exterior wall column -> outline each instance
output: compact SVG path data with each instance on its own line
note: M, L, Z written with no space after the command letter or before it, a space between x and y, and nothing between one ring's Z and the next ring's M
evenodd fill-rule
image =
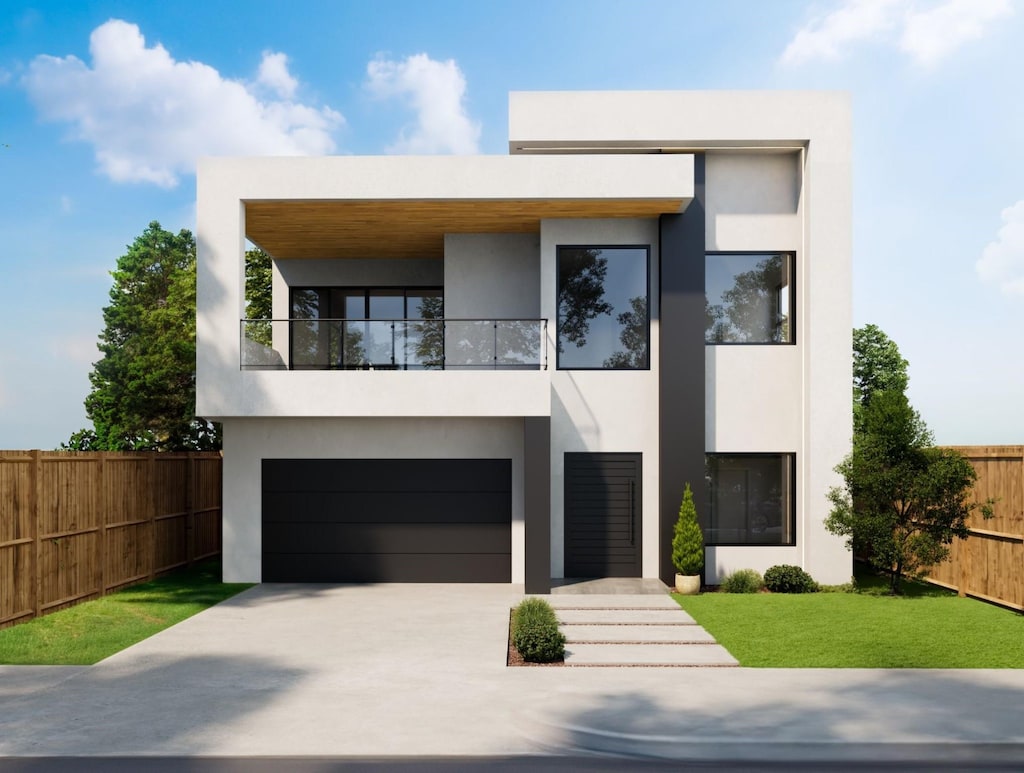
M664 583L673 586L675 572L671 559L671 540L685 484L690 482L699 511L703 509L705 450L705 158L703 154L694 154L694 198L684 213L660 216L660 339L659 356L660 372L659 395L660 499L659 575Z

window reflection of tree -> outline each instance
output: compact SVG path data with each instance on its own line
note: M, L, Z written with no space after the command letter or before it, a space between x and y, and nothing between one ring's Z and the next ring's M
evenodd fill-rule
M630 299L631 310L617 315L617 321L621 327L619 337L625 351L616 351L602 363L605 368L640 369L649 367L648 352L648 306L647 297L637 296Z
M423 320L410 324L409 337L407 343L407 351L412 350L415 356L408 364L427 369L440 369L444 367L444 347L443 296L428 296L420 298L420 314Z
M705 297L706 341L714 343L784 343L790 340L788 263L788 255L774 254L759 261L753 269L734 275L732 286L721 294L722 303L712 305Z
M586 345L591 321L600 315L610 315L613 307L604 300L604 285L607 272L607 258L600 257L601 249L564 248L559 251L558 269L559 273L558 290L558 329L557 342L558 352L563 352L563 341L572 342L578 349Z

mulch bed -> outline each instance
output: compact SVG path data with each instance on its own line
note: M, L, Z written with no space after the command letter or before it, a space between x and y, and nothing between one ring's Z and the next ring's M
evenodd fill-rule
M507 658L507 667L564 667L565 664L563 659L546 663L528 662L520 655L513 642L512 636L511 615L511 610L510 613Z

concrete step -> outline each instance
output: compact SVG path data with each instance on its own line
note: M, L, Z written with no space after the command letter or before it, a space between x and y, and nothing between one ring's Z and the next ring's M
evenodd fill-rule
M581 643L610 642L649 643L664 643L715 644L715 639L699 625L598 625L573 624L560 626L560 630L567 638L569 644Z
M740 664L719 644L594 644L578 643L566 646L565 665L585 667L604 666L648 666L697 667L712 666L735 667Z
M675 625L695 625L693 618L676 605L674 609L667 608L637 609L624 608L612 609L603 608L585 609L556 608L555 613L560 624L604 624L627 625L662 624Z
M576 595L568 594L543 596L554 609L569 608L577 609L584 608L659 608L681 610L678 604L666 594L654 595L631 595L627 596L603 594L580 594Z

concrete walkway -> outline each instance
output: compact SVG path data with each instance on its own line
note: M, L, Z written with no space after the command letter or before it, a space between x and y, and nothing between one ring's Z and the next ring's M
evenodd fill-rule
M1024 671L967 671L786 670L734 668L506 668L508 610L523 597L515 586L457 585L306 586L266 585L251 589L93 667L74 671L0 669L0 685L18 685L0 693L0 755L173 756L395 755L400 756L468 755L498 757L537 754L620 754L683 760L756 760L762 762L894 761L938 764L1024 763Z
M738 661L729 653L668 595L667 591L657 595L620 595L616 594L552 595L549 600L556 611L560 629L567 639L565 661L566 666L609 667L653 666L680 667L709 666L739 666Z

